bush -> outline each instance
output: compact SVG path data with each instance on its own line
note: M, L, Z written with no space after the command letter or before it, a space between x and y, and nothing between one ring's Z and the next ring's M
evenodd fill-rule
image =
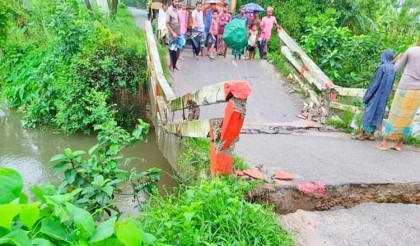
M406 0L402 5L399 1L391 0L381 1L359 0L323 0L319 1L311 0L289 0L279 1L271 0L267 1L257 0L255 2L267 7L272 5L275 9L275 15L279 23L289 34L295 40L303 47L308 54L333 81L337 85L348 87L366 87L371 79L374 72L380 63L379 56L384 49L392 49L395 53L404 52L409 46L413 45L416 39L420 34L420 20L418 16L419 10L415 0ZM276 67L283 72L284 64L280 59L281 54L278 41L269 41L270 58ZM237 5L244 4L251 1L240 0ZM273 36L272 40L277 38Z
M178 194L167 197L156 196L151 198L142 213L140 221L148 231L155 235L160 243L175 245L293 245L289 235L278 227L275 221L275 215L270 211L257 204L253 204L244 200L244 195L252 186L248 183L237 179L221 178L205 181L197 186L187 188Z
M5 61L0 67L0 76L5 82L5 95L11 107L20 107L25 113L25 122L27 127L35 127L45 125L53 125L67 132L73 132L81 130L89 132L94 125L115 117L119 109L119 105L113 105L112 98L116 90L127 90L133 95L147 84L147 68L146 59L145 36L139 29L135 28L131 16L122 7L111 20L106 20L99 14L95 12L89 14L86 8L75 0L57 1L47 0L48 5L42 1L33 1L25 11L31 14L30 25L20 28L16 26L16 34L4 43ZM29 30L30 35L21 35L20 29ZM125 119L118 118L120 124L125 125ZM133 113L127 114L137 115L132 108ZM42 40L40 36L48 37Z

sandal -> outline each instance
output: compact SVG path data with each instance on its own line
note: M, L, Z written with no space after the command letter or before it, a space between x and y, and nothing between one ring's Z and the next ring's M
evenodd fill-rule
M366 139L366 137L364 136L362 137L358 135L354 135L356 136L352 136L351 139L361 141L365 141Z

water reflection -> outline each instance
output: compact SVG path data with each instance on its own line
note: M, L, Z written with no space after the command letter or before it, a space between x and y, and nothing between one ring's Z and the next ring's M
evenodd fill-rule
M86 151L97 142L95 136L89 136L81 134L66 135L50 129L42 130L36 129L32 130L24 129L23 127L22 115L5 107L0 108L0 166L13 168L17 170L22 174L26 187L46 182L51 182L57 184L62 175L54 175L52 171L53 166L47 163L51 157L62 152L66 148L70 148L73 150L81 149ZM172 177L174 173L168 162L164 158L158 149L154 133L150 133L147 144L139 143L132 147L128 147L122 154L126 157L132 157L131 160L124 169L128 170L134 167L140 171L145 170L151 167L158 167L162 169L163 173L159 185L161 193L165 193L177 185ZM125 197L118 203L130 204L129 198Z

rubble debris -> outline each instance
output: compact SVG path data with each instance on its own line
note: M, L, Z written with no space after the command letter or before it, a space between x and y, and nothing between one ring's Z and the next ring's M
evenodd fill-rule
M292 180L294 179L294 175L290 173L282 171L275 173L273 176L274 179L283 180Z

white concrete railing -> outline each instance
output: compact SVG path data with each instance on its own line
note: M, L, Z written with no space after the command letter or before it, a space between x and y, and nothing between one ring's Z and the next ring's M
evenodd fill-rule
M366 91L366 89L341 87L334 84L325 74L310 58L290 36L286 33L284 29L280 29L278 32L278 38L286 45L281 47L281 52L293 66L306 80L310 84L316 87L320 91L328 91L332 90L342 97L357 97L362 98ZM336 102L330 102L330 108L338 110L347 110L356 113L362 112L361 108ZM420 134L420 107L414 120L412 134Z

